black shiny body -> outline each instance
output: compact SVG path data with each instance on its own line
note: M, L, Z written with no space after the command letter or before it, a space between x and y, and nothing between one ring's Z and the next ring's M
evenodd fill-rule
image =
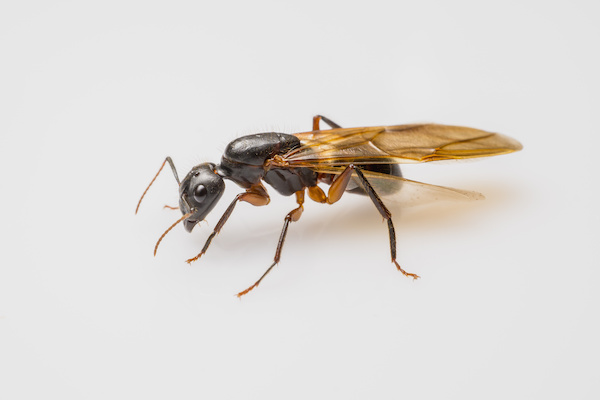
M282 133L269 132L250 135L241 137L231 142L226 148L220 164L216 168L216 172L222 177L233 181L242 187L249 188L263 180L271 186L281 195L289 196L308 187L314 186L319 182L330 184L336 175L330 174L319 174L308 168L272 168L267 171L264 166L266 161L277 155L282 155L301 146L301 142L296 136ZM361 166L362 169L397 176L402 176L399 164L370 164ZM355 183L351 183L346 191L359 194L365 194L363 188Z
M385 175L402 176L399 166L395 164L362 164L366 160L358 154L346 166L332 163L336 158L327 158L326 154L320 153L320 145L335 146L335 141L328 139L337 137L335 130L341 127L325 117L318 115L313 118L313 132L320 132L319 122L323 121L332 129L331 136L327 132L321 132L321 139L304 147L298 136L288 134L272 132L243 136L229 143L224 152L220 164L202 163L193 167L181 182L171 157L167 157L141 197L136 208L136 213L146 193L167 163L170 167L179 186L179 206L182 216L165 231L155 245L154 254L165 235L181 222L189 233L211 212L225 191L225 180L233 181L246 190L235 196L208 237L200 253L186 261L190 263L196 261L206 252L212 241L225 225L238 203L245 202L255 206L264 206L270 203L270 197L262 182L269 183L280 195L289 196L295 194L297 206L285 216L273 262L263 275L251 286L236 295L241 297L257 286L279 261L290 223L298 221L303 213L306 189L311 200L325 204L335 204L345 191L368 196L388 225L392 261L403 274L417 279L417 275L404 271L396 260L396 239L390 211L386 208L378 194L363 172L369 171ZM289 158L295 149L305 152L315 151L311 154L313 162L294 167ZM377 191L383 195L393 194L401 188L400 181L384 179ZM330 185L326 193L318 183ZM375 179L378 174L368 174ZM336 169L326 168L335 164ZM337 144L343 149L349 146Z
M221 177L231 180L245 188L249 188L263 180L274 188L280 195L289 196L307 187L316 186L318 174L310 169L306 168L271 168L267 171L264 166L266 161L277 155L283 155L292 150L301 146L301 142L296 136L287 134L270 132L245 136L232 141L226 148L220 164L216 170Z

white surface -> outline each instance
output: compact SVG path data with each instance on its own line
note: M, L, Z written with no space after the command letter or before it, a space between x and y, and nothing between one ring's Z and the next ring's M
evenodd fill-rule
M0 395L4 399L188 399L353 398L464 399L599 398L598 338L599 216L597 209L599 77L597 1L550 2L534 1L384 2L217 2L34 2L5 2L0 8L0 156L2 180L0 290ZM262 209L241 204L204 258L190 268L182 261L196 254L236 190L232 185L206 224L189 236L180 226L166 237L156 258L151 257L154 242L179 213L160 209L164 203L177 204L176 184L167 170L156 182L137 216L132 213L139 196L167 154L172 156L182 176L198 161L218 161L225 144L237 136L264 130L300 131L310 129L312 116L320 112L346 127L426 121L465 125L504 133L519 139L526 148L518 154L459 164L413 166L404 170L408 178L485 192L487 204L431 222L397 222L399 262L423 278L416 282L404 277L390 264L386 228L368 200L348 197L332 208L308 202L302 221L291 226L281 262L259 288L240 301L233 295L251 284L270 264L285 213L293 208L293 200L273 195L273 205Z

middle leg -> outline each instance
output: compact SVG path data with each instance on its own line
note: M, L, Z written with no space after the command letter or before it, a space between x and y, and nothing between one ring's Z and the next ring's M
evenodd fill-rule
M266 271L254 284L243 291L239 292L237 295L238 298L246 294L259 285L263 279L273 268L273 267L279 263L283 246L287 233L288 228L290 223L293 222L298 221L301 216L303 211L304 195L304 190L296 192L296 196L298 207L287 214L284 221L284 225L279 239L273 263L270 266Z

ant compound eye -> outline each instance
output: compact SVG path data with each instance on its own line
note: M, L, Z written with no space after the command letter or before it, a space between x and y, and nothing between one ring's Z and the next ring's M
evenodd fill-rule
M198 185L194 190L193 196L195 200L199 203L201 203L206 199L208 191L204 185Z

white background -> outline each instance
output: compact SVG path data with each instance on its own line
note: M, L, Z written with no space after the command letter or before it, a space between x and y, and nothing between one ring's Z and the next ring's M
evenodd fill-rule
M470 1L368 2L300 1L294 2L18 1L0 5L0 168L2 191L0 213L0 397L4 399L250 399L287 398L470 399L599 398L599 291L598 140L600 15L595 1ZM192 235L179 226L166 237L155 259L151 254L155 241L181 213L161 209L163 204L177 204L177 185L168 170L156 181L136 217L133 212L138 198L166 155L172 156L182 176L199 161L217 161L227 143L235 137L268 129L292 133L310 129L312 115L320 113L347 127L428 121L469 126L507 134L523 142L523 152L474 162L406 167L405 177L484 192L489 200L471 209L397 221L399 263L423 278L414 282L398 273L389 261L387 230L368 199L348 196L333 207L308 202L302 219L291 226L281 262L257 289L239 301L234 295L255 281L271 262L284 215L294 207L294 200L272 194L273 204L259 209L241 203L204 258L190 267L183 261L197 253L224 209L239 189L230 184L219 206Z

